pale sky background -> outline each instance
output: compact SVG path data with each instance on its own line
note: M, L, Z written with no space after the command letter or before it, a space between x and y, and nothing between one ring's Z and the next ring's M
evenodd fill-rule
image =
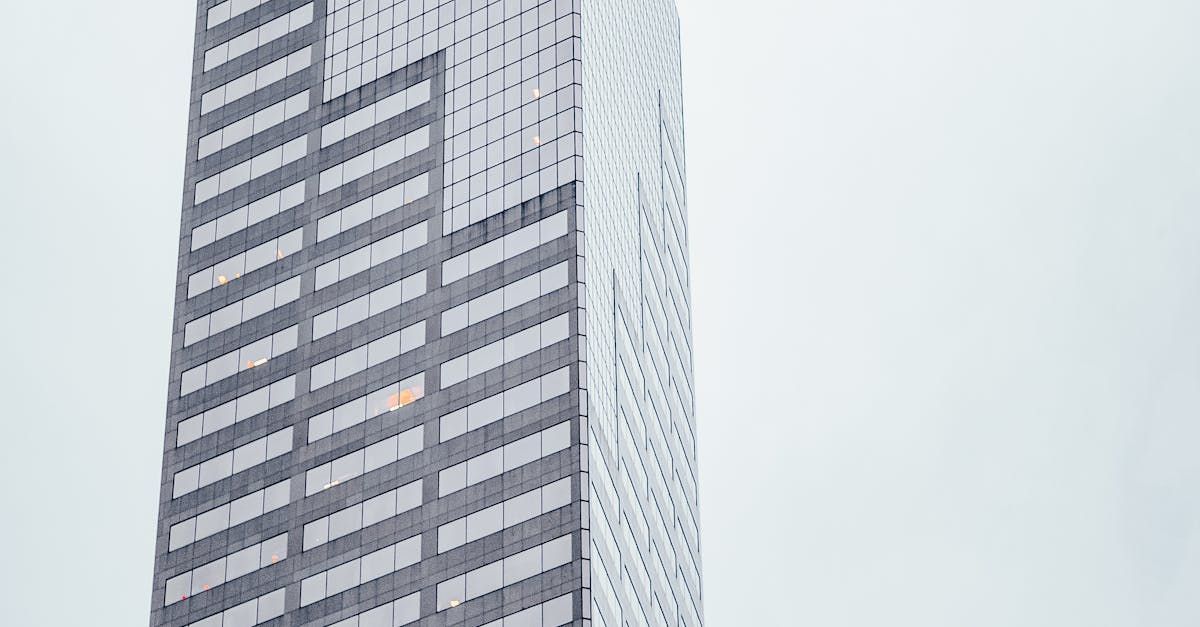
M681 0L699 415L705 605L709 625L1158 627L1200 625L1200 37L1200 2L1158 0L1009 0L1001 2L849 0L728 2ZM0 625L142 626L148 617L183 166L194 2L129 0L121 2L4 2L5 35L0 38L0 395Z

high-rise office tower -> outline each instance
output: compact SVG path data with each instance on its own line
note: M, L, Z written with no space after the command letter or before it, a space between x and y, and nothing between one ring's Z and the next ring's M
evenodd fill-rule
M175 627L477 625L504 627L552 625L702 625L702 614L678 17L671 0L201 0L198 9L151 625Z

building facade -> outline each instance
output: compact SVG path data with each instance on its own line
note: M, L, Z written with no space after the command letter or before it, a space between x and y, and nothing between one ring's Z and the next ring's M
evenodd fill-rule
M151 625L176 627L472 625L702 625L702 604L678 17L670 0L201 0L198 9Z

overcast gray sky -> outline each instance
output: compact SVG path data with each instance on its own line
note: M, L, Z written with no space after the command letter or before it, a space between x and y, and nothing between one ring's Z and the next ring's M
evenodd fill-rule
M842 0L739 3L681 0L699 413L705 603L709 625L1158 627L1200 624L1200 208L1200 3L1180 1L1057 0L989 2ZM147 623L179 216L194 2L131 0L124 2L7 2L0 48L0 262L0 393L0 473L0 624L139 626Z

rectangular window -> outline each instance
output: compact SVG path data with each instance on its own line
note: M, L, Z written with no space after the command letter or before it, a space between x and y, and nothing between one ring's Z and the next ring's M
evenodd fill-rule
M303 607L400 570L419 562L421 558L420 547L420 536L418 535L340 565L302 580L300 606Z
M310 392L350 376L424 345L425 341L425 322L422 321L403 329L341 354L324 362L314 365L310 370Z
M251 181L259 177L273 172L304 157L307 152L307 135L302 135L286 143L252 157L198 182L195 188L194 204L199 205L203 202Z
M430 97L430 80L425 80L397 93L374 102L349 114L322 126L321 131L321 148L326 147L388 120L429 101Z
M299 205L304 201L305 191L305 182L301 181L280 191L275 192L194 228L191 235L191 250L194 251Z
M442 285L448 285L467 276L488 268L567 234L567 212L563 211L497 239L444 261Z
M329 627L400 627L416 621L420 614L420 591L409 595L333 624Z
M463 408L442 416L439 423L439 441L444 442L507 417L551 399L567 393L569 389L569 367L564 367L550 373L505 390L500 393L473 403Z
M482 627L558 627L569 624L574 620L572 594L567 594L530 608L506 616L498 620L487 623ZM700 625L699 621L687 624Z
M569 534L497 561L437 584L437 601L436 610L440 612L451 607L456 607L462 603L540 574L562 565L570 563L572 554L572 539Z
M228 609L220 613L190 624L186 627L253 627L283 615L285 607L285 587Z
M169 534L169 551L175 550L283 507L289 503L290 495L290 478L281 482L206 511L196 516L172 525Z
M180 422L177 429L177 447L184 445L294 399L296 377L293 375L259 388L197 415L188 418Z
M364 422L369 419L391 411L396 411L424 397L424 373L422 372L321 413L309 419L308 428L308 442L310 443Z
M425 126L320 172L318 194L324 194L372 173L428 147L430 127Z
M203 94L201 98L201 115L206 114L303 70L311 65L312 47L308 46L221 85Z
M441 364L441 388L445 389L460 382L498 367L567 339L569 332L569 314L562 314L540 324L512 334L504 338Z
M571 504L571 479L567 477L527 492L466 516L439 526L437 532L437 550L439 554L532 519L538 516Z
M307 471L305 477L305 493L306 497L420 452L423 446L423 426L418 426L338 458Z
M315 340L392 309L402 304L425 294L427 282L427 271L423 270L401 280L392 283L339 306L316 315L313 319L312 338Z
M286 559L287 555L287 534L285 533L268 540L251 546L167 580L164 605L167 606L213 588Z
M295 117L307 111L309 106L310 92L305 90L284 100L268 106L252 114L225 126L202 137L198 141L197 159L202 159L206 157Z
M443 337L462 329L517 307L566 286L568 275L568 262L562 262L550 268L515 281L493 291L446 310L442 315L441 333Z
M318 266L316 272L315 290L319 290L332 284L381 264L426 244L428 240L427 222L422 222Z
M420 506L422 495L422 481L418 480L396 489L358 503L306 524L303 531L303 550L306 551L391 518Z
M204 269L189 275L187 297L190 298L220 286L224 286L246 274L280 260L301 250L303 243L303 228L299 228L274 239L270 240Z
M220 381L246 370L264 365L271 359L296 349L298 326L293 326L237 349L184 372L181 378L180 396L184 396L202 388Z
M288 13L207 50L204 56L204 71L206 72L280 38L311 23L313 19L313 4L309 3Z
M319 219L317 225L317 242L322 241L356 226L389 213L428 194L429 188L429 173L426 172Z
M296 276L196 319L185 325L184 346L189 346L225 330L236 327L242 323L297 300L300 292L300 277Z
M567 421L467 460L439 472L439 498L453 493L570 447L570 422Z
M173 498L179 497L290 452L292 448L293 434L293 427L289 426L274 433L241 446L176 473L173 480Z
M242 14L255 8L270 0L226 0L209 9L206 18L206 28L210 29L232 18Z

